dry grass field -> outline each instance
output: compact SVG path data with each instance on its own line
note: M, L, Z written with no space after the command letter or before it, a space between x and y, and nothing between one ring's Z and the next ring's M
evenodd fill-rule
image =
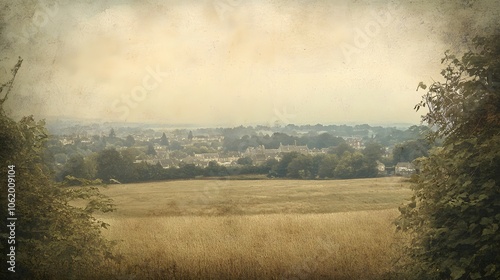
M100 191L114 199L118 211L112 214L115 217L176 216L182 215L197 216L239 214L328 213L369 210L393 209L398 207L404 199L408 199L411 193L406 182L401 177L384 177L386 178L342 180L190 180L117 185L110 185Z
M406 182L399 178L326 181L277 180L230 181L202 180L159 182L139 184L115 185L103 188L103 192L114 199L119 211L99 217L112 225L105 233L108 238L121 241L116 249L125 257L121 264L109 266L107 272L120 279L385 279L391 275L392 261L398 258L400 241L395 234L392 222L398 215L397 206L410 197L411 193Z

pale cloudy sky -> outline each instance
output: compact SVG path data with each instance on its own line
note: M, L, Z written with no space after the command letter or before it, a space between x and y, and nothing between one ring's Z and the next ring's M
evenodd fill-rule
M100 119L105 121L160 122L171 124L227 125L290 123L300 124L333 123L419 123L421 117L412 110L422 93L414 91L420 81L440 80L440 59L446 49L467 44L472 39L464 35L471 30L484 32L499 15L498 1L324 1L259 1L223 0L195 1L88 1L78 4L68 0L21 1L14 4L1 0L1 13L0 71L3 83L19 55L24 60L6 110L16 117L32 114L39 118L61 116Z

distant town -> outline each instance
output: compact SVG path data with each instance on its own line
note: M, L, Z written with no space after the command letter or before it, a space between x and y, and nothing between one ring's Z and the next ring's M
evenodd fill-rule
M46 161L51 162L55 177L59 180L64 180L67 176L90 179L99 178L109 182L131 181L177 178L173 173L176 169L191 167L188 177L222 176L233 170L233 174L261 174L270 177L286 177L308 179L349 178L400 175L408 176L417 171L412 161L421 156L426 156L432 145L425 140L425 134L428 128L424 126L412 126L403 128L362 125L310 125L242 126L230 128L177 128L142 126L120 126L108 123L100 124L52 124L47 124L50 134L47 149ZM141 173L151 173L152 168L170 170L171 175L141 175ZM122 160L121 170L129 169L128 175L119 176L120 170L112 171L110 165L117 165ZM104 152L114 151L117 158L105 159ZM289 154L286 167L281 165L285 156ZM298 163L289 165L295 158ZM342 170L342 162L347 166ZM202 172L211 168L211 172ZM359 163L355 163L357 156Z

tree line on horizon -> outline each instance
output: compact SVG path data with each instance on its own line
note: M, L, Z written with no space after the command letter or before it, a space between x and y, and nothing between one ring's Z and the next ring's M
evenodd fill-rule
M328 148L327 154L323 155L299 157L292 165L291 169L299 165L303 171L300 176L295 172L286 173L281 165L280 172L276 171L278 164L272 159L267 162L256 165L250 158L241 158L238 162L241 166L224 167L212 162L209 169L182 163L184 157L193 156L197 153L220 152L216 147L211 148L209 143L192 143L184 146L175 141L170 141L164 133L158 138L139 143L130 135L124 139L117 137L115 132L112 128L108 136L100 138L97 142L89 144L76 141L74 144L63 145L57 140L48 140L44 159L51 168L56 180L61 182L67 176L85 179L97 179L108 180L112 178L124 182L137 182L154 180L185 179L202 176L224 176L220 174L263 174L271 177L319 179L326 178L348 178L373 177L375 162L380 161L388 166L393 166L399 162L411 162L417 158L427 155L433 144L423 138L427 128L415 126L409 129L408 135L418 137L395 145L392 152L392 157L383 157L386 148L377 141L375 137L368 141L367 146L364 151L355 151L343 138L324 133L317 135L305 135L301 137L292 136L282 133L275 133L270 136L245 135L237 139L225 138L222 153L231 153L235 150L244 152L247 148L262 146L266 148L277 148L281 145L300 145L304 144L311 148L321 149ZM154 157L157 153L153 145L160 145L162 151L170 151L170 158L180 161L179 168L169 168L163 171L161 165L152 165L144 163L133 163L138 159L146 159L150 157ZM362 159L368 150L374 150L375 145L379 155L374 159ZM321 168L322 172L318 172L320 163L326 167ZM115 147L115 143L125 143L125 147L119 145ZM113 144L111 148L107 147L107 143ZM351 166L352 170L341 166ZM371 167L359 167L364 164ZM67 157L62 161L61 156ZM346 151L350 153L344 155Z
M376 177L378 175L377 162L381 159L384 152L383 148L380 144L373 142L367 145L363 151L357 151L346 144L337 146L330 154L305 155L295 152L283 153L279 161L273 158L269 159L259 165L254 165L251 158L247 157L240 158L237 166L223 166L214 161L209 162L207 166L203 168L192 164L182 164L178 167L164 168L159 164L147 164L146 162L134 163L135 159L134 150L128 149L120 151L113 149L106 149L91 157L85 158L79 154L70 159L60 175L62 179L74 184L79 184L77 178L89 180L99 179L105 182L109 182L113 179L123 183L178 179L190 179L200 177L220 177L253 174L265 175L270 178L317 179L340 179Z

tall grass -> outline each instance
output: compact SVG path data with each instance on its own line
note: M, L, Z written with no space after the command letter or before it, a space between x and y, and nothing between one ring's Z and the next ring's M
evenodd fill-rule
M101 188L102 192L115 200L118 211L113 213L111 217L185 216L205 216L235 214L277 214L286 213L290 214L329 213L365 210L378 210L396 208L406 199L410 198L412 193L408 187L408 183L397 177L345 180L194 180L155 182L136 184L112 185L106 188Z
M105 219L112 225L110 231L106 233L108 238L122 240L117 250L125 257L122 263L109 266L106 272L109 277L124 279L385 279L390 273L393 260L399 257L396 237L391 223L398 214L396 209L319 214L274 214L252 215L154 217L110 217Z

